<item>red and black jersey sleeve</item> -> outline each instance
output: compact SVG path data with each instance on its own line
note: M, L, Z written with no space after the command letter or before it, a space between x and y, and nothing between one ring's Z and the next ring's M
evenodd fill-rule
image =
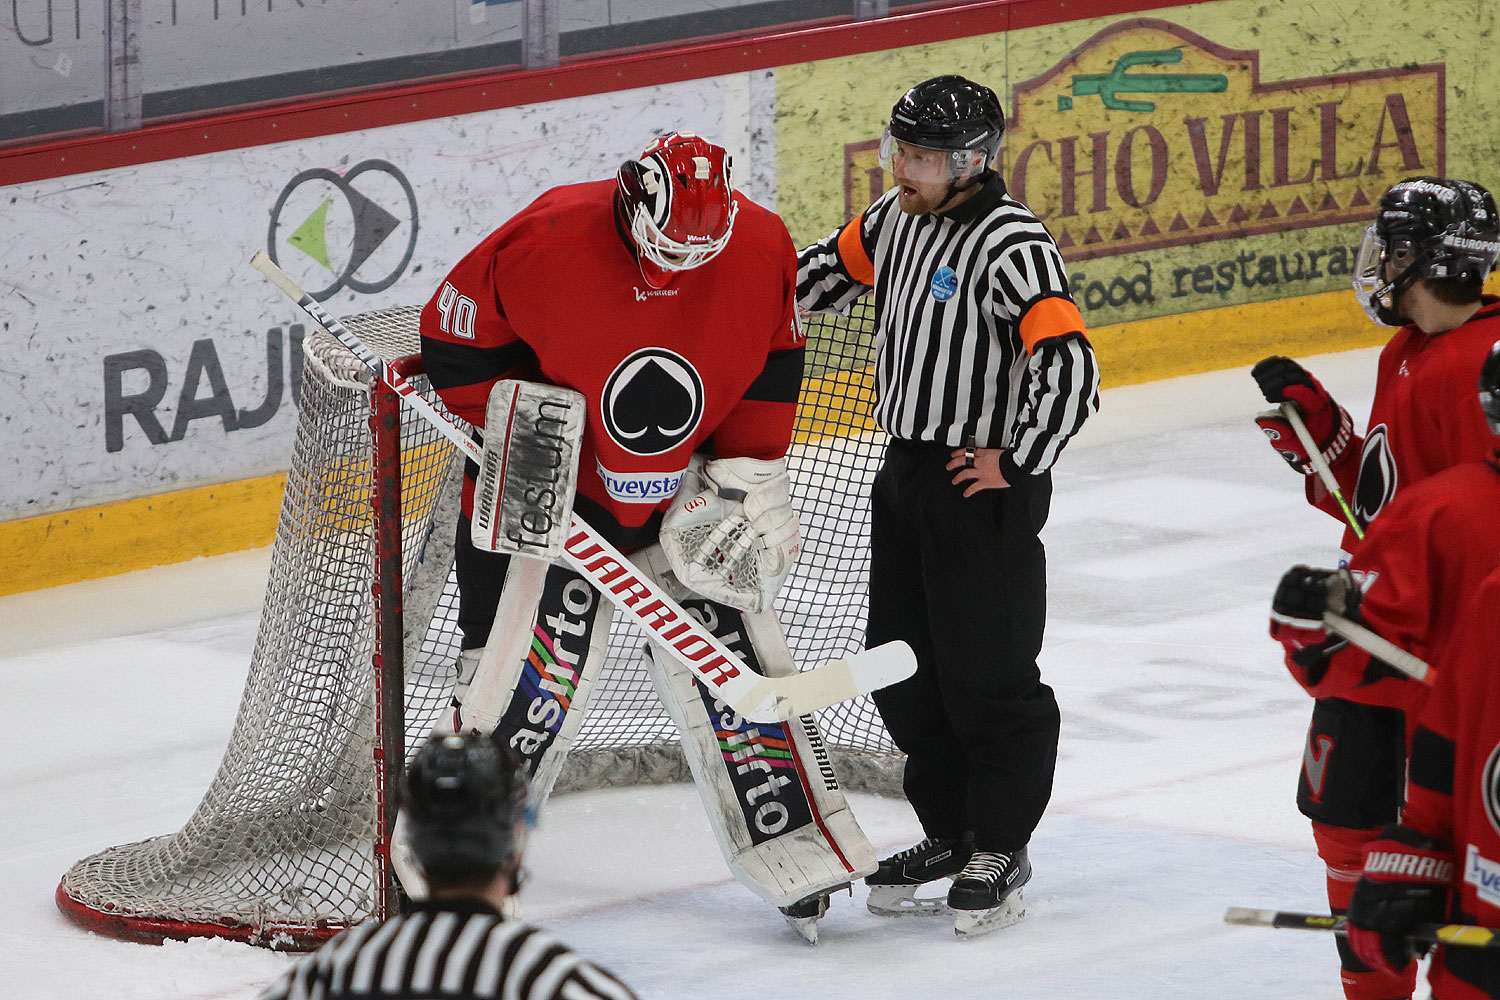
M491 386L501 378L539 379L536 354L508 323L501 295L501 284L494 273L498 253L512 240L520 222L514 220L481 242L453 268L420 313L422 361L433 388L452 412L476 426L483 427L486 403Z
M804 369L805 341L799 318L796 297L797 256L789 235L779 218L771 216L777 236L777 253L781 259L782 302L776 329L769 331L769 347L764 366L738 402L714 430L708 448L719 457L779 458L786 454L791 442Z
M1441 670L1447 644L1457 631L1460 602L1453 595L1471 594L1500 561L1500 471L1493 457L1487 462L1466 462L1429 477L1400 492L1372 523L1350 559L1350 569L1365 582L1358 614L1367 628ZM1368 654L1351 644L1332 655L1325 675L1308 690L1316 697L1335 697L1412 711L1425 696L1427 688L1373 665Z

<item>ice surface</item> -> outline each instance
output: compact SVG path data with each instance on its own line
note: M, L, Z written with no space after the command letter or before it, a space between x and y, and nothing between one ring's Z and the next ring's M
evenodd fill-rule
M959 942L940 920L882 920L864 911L862 889L836 898L814 949L800 943L776 912L730 879L690 786L610 789L555 798L534 835L525 916L550 927L650 998L759 994L828 1000L908 997L1330 999L1340 997L1332 941L1325 935L1224 926L1227 905L1324 909L1322 869L1292 797L1309 703L1285 674L1265 626L1270 595L1283 569L1295 562L1333 564L1340 525L1303 504L1299 482L1265 444L1250 417L1264 406L1244 369L1106 391L1102 410L1061 459L1049 527L1050 617L1042 668L1063 706L1062 750L1053 803L1031 847L1036 873L1024 922L979 939ZM254 635L268 549L0 599L0 693L9 737L0 768L0 989L10 998L249 999L290 959L225 941L145 946L96 937L64 920L51 901L59 877L77 859L104 847L169 832L185 821L212 777L233 721ZM1372 350L1309 359L1308 364L1362 423L1375 371ZM855 812L882 854L918 839L918 826L904 802L855 795Z

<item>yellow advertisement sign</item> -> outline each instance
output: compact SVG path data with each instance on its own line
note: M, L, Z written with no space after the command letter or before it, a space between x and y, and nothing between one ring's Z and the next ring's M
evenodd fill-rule
M1370 219L1372 204L1396 177L1445 173L1444 68L1443 63L1274 81L1261 80L1259 52L1229 49L1165 20L1141 18L1118 22L1098 32L1042 74L1014 85L1002 169L1012 193L1048 224L1068 260L1079 260Z

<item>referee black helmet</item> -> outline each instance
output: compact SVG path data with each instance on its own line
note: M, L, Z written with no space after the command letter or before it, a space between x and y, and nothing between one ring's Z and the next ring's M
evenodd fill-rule
M944 75L927 80L913 87L902 96L893 107L889 124L890 135L897 140L925 148L963 152L983 150L988 164L997 155L1005 127L1005 119L999 99L991 89L958 75Z
M528 817L528 784L523 767L516 755L488 735L468 734L433 737L418 751L407 772L404 800L411 847L429 882L439 885L472 885L486 883L502 870L514 870L519 864Z

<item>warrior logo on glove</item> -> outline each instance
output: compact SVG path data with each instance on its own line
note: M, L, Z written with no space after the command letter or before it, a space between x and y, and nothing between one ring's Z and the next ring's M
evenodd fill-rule
M1493 828L1500 834L1500 744L1497 745L1488 758L1482 773L1481 783L1485 812Z

